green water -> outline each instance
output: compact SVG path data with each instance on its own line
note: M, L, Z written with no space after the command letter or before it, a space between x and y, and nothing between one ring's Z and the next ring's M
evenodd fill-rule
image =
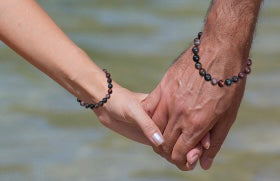
M280 0L266 0L262 11L252 51L252 56L255 60L252 74L249 78L245 97L235 125L232 129L212 169L206 173L199 168L192 172L182 172L156 155L150 148L130 141L104 128L97 120L94 114L79 107L72 96L51 80L27 63L4 45L0 43L0 145L0 181L7 181L126 181L151 181L222 180L233 181L237 180L246 181L272 181L280 180L280 95L280 60ZM90 55L99 66L108 68L120 84L134 91L149 92L156 86L168 66L190 43L194 34L202 28L204 15L210 2L199 0L65 0L39 0L41 5L67 34L74 41Z

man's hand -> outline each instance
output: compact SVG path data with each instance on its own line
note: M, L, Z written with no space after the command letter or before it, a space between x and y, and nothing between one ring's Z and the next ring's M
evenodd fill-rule
M229 87L221 88L217 86L212 86L210 82L206 82L203 77L200 76L198 72L194 67L194 63L192 59L191 48L181 57L174 64L167 72L158 86L147 98L144 103L146 111L150 114L158 126L162 129L165 141L162 147L155 148L155 151L176 165L183 170L190 170L186 165L187 161L187 153L193 149L203 138L210 130L211 134L211 146L209 150L206 150L201 159L201 166L205 169L209 168L213 159L220 148L231 126L235 119L244 92L245 84L245 78L238 83ZM222 78L228 75L232 75L239 72L241 68L239 66L230 70L223 68L227 65L219 65L221 68L217 68L219 61L226 57L234 59L241 59L236 55L232 55L227 51L222 48L218 48L218 52L213 46L201 47L201 55L202 63L206 69L213 74Z
M209 149L204 151L200 159L201 167L208 170L227 135L236 117L245 89L246 77L230 87L221 88L217 86L212 86L210 82L206 82L199 74L195 68L192 58L192 53L191 48L184 53L179 58L169 69L157 87L147 98L144 102L145 109L160 128L163 133L166 142L160 147L153 149L158 153L178 166L181 170L189 170L185 163L189 160L189 151L199 144L205 135L210 132L211 140L211 145ZM249 54L259 10L262 0L213 0L206 22L204 29L204 34L201 39L202 43L199 48L200 61L208 73L218 80L224 80L237 74L245 68Z

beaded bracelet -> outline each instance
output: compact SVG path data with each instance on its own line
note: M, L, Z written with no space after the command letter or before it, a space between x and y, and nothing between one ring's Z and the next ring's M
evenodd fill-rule
M243 71L239 72L239 73L236 77L236 75L231 78L227 78L225 81L221 80L218 81L217 79L213 78L212 77L209 73L207 73L205 69L202 68L202 64L199 62L200 58L198 54L199 52L199 48L198 48L201 43L201 37L203 33L201 32L199 32L197 37L194 40L194 45L192 49L193 54L193 60L195 63L195 68L199 70L199 74L204 77L205 80L207 81L211 81L211 84L214 86L218 84L219 87L224 87L224 85L229 86L233 85L231 84L233 83L237 83L239 80L240 79L244 78L246 74L250 74L251 70L252 60L251 58L248 58L247 63L247 65Z
M110 100L111 95L113 92L112 90L113 86L112 82L111 75L106 69L103 69L103 71L105 74L107 79L108 87L108 92L104 98L100 101L99 102L94 104L86 103L83 101L77 98L77 102L79 102L81 106L86 108L95 109L99 108L99 107L104 105L108 100L109 98Z

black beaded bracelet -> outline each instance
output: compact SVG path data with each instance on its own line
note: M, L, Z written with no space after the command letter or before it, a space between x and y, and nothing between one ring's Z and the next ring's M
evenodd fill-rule
M201 37L203 33L201 32L199 32L197 37L194 40L194 45L192 49L193 54L193 60L195 63L195 68L199 70L199 74L204 77L205 80L207 81L211 81L211 83L213 86L217 85L221 88L225 86L223 85L230 86L233 84L231 83L236 83L240 80L238 79L242 79L246 76L244 75L250 74L251 70L252 60L251 58L248 58L247 63L247 65L243 71L239 72L239 74L234 76L231 78L227 78L225 81L221 80L218 81L217 79L213 78L212 77L209 73L207 73L205 69L202 68L202 65L200 61L199 63L200 58L198 54L199 52L199 48L198 48L201 43Z
M111 95L113 92L112 90L113 86L112 82L111 75L106 69L103 69L104 72L106 76L108 85L108 92L104 98L100 101L99 102L94 104L86 103L83 101L77 98L77 102L79 102L81 106L86 108L95 109L100 108L98 107L105 105L103 104L107 103L108 99L110 99Z

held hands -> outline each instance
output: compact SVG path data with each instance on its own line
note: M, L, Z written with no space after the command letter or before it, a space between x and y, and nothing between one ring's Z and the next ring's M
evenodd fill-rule
M212 86L211 83L205 81L194 67L194 63L192 59L191 47L170 67L157 87L150 95L134 93L114 83L114 92L110 100L104 106L99 109L95 110L98 117L104 125L122 135L138 142L153 146L155 152L162 156L182 170L191 170L195 167L198 160L200 159L200 164L203 169L210 169L214 158L219 150L229 131L236 117L244 93L246 77L238 83L229 87L221 88L217 86ZM220 61L227 57L232 60L239 59L243 59L241 55L232 51L227 51L226 47L215 48L215 45L210 46L206 44L201 49L201 61L205 69L217 78L222 78L230 76L239 71L243 67L242 63L233 65L233 61Z
M191 158L196 158L200 157L200 164L203 169L209 169L215 157L227 135L236 117L245 88L245 78L238 83L229 87L221 88L217 86L212 86L210 82L206 82L194 67L194 63L192 59L191 47L171 66L155 90L147 97L143 103L145 109L156 123L163 133L165 141L160 147L154 147L155 151L182 170L190 170L194 168L197 160L191 160ZM207 45L201 48L201 52L205 52L201 56L203 66L209 72L216 73L215 77L227 77L239 71L244 65L238 65L237 61L221 61L226 57L233 60L242 59L242 55L228 51L224 48ZM209 147L209 133L211 133L210 148L202 150L200 142L207 143L205 148Z

